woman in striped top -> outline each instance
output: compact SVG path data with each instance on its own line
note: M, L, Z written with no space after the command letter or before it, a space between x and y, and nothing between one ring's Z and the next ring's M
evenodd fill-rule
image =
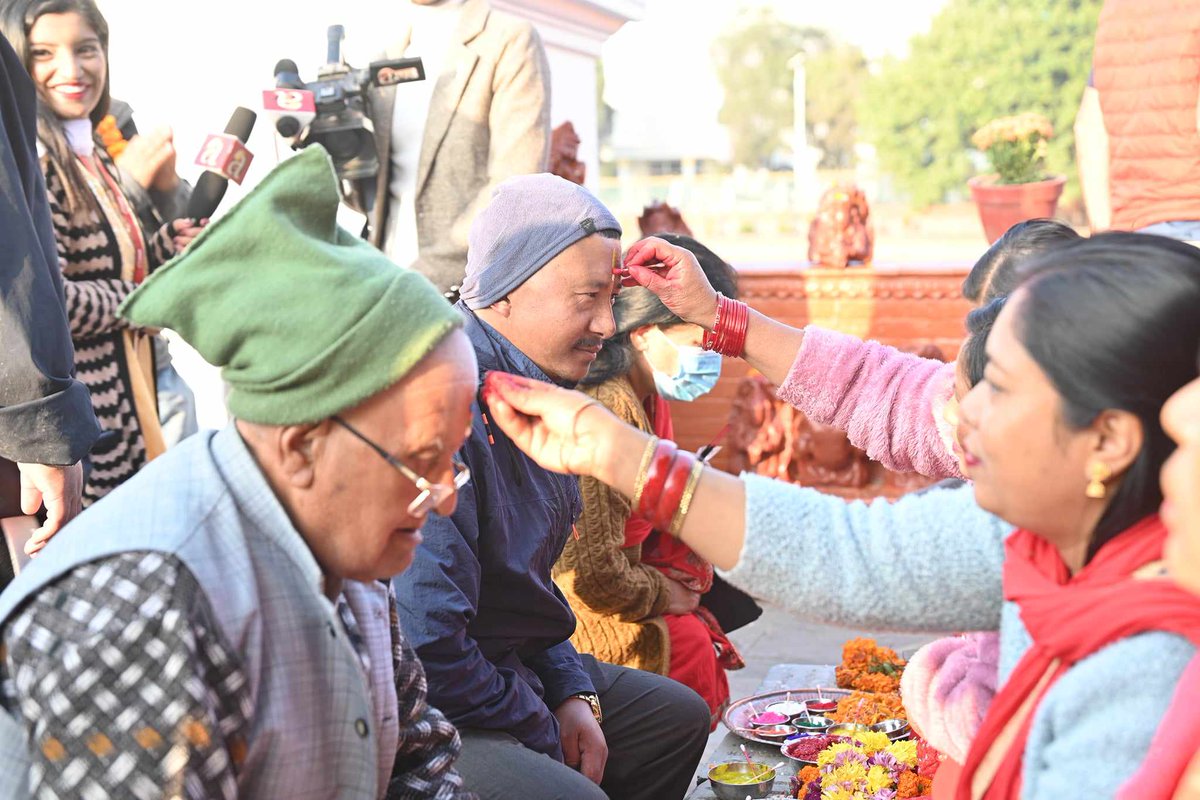
M94 126L108 113L110 95L107 63L108 25L92 0L0 0L0 26L34 79L39 94L38 143L52 213L79 378L89 387L96 416L108 434L92 451L84 491L84 505L97 501L164 450L156 402L152 341L153 331L134 329L116 315L119 304L149 273L198 235L202 222L180 218L151 233L144 232L107 153L95 144Z

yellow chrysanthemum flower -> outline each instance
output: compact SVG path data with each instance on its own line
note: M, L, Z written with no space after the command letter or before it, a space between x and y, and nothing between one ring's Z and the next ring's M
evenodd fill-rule
M873 754L880 750L886 749L890 743L888 736L884 733L872 731L862 731L853 733L853 738L860 744L862 749L869 755Z
M861 800L860 794L846 789L842 787L833 787L829 789L823 789L821 796L822 800Z
M867 778L867 769L862 763L850 763L837 768L823 776L822 785L834 785L850 783L856 786L865 785Z
M908 766L915 767L917 763L917 745L914 740L893 742L886 748L887 752L891 753L896 759Z
M823 767L833 762L840 752L857 750L856 746L847 742L840 742L832 745L819 753L817 757L818 766Z
M870 768L867 773L867 793L873 793L885 788L889 789L894 788L894 783L888 770L882 766L876 765Z

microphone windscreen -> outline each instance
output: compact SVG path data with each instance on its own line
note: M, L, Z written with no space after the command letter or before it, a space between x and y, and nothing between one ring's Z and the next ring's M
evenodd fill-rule
M238 107L232 115L224 131L227 134L231 134L244 143L248 140L257 118L257 114L253 110L243 107Z
M205 170L194 187L185 216L198 220L212 216L228 188L228 179L217 173ZM244 107L238 107L231 116L224 132L234 136L244 143L248 140L258 115L253 111Z
M276 80L276 88L305 89L305 82L300 78L298 68L295 62L289 59L281 59L276 65L273 73Z

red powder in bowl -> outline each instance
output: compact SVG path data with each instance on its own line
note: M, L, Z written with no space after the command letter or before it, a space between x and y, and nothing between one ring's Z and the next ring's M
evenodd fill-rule
M785 751L788 756L805 761L815 762L819 753L835 742L842 741L844 737L835 737L824 735L818 736L807 736L789 742L786 746Z

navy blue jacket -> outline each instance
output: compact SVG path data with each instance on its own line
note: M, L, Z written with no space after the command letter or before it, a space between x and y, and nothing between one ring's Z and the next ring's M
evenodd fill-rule
M449 518L431 514L422 530L424 540L411 567L394 580L403 628L424 665L429 685L429 701L459 727L505 731L531 749L562 760L557 720L551 711L572 694L595 691L569 638L576 628L573 612L551 578L551 572L582 508L577 479L548 472L520 452L495 425L490 425L493 445L476 401L471 435L459 454L471 471L471 482L459 493L456 512ZM514 345L460 304L482 375L496 368L543 381L551 380Z
M74 354L64 302L62 280L45 184L36 151L36 96L33 83L8 41L0 34L0 343L0 457L15 461L53 465L74 464L86 455L100 433L87 387L75 378Z

